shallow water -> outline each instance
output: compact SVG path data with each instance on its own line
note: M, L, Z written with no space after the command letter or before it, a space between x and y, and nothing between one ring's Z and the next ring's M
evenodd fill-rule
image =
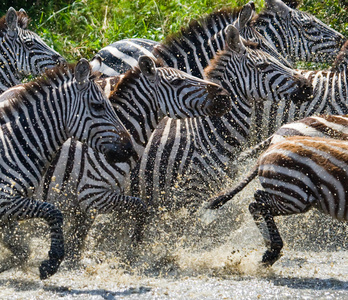
M117 226L118 221L115 216L100 216L88 238L81 265L69 270L63 263L57 274L44 281L39 281L38 268L41 261L46 258L49 244L45 230L32 229L31 247L32 251L30 259L26 266L9 270L0 274L0 299L291 299L348 299L348 245L346 235L347 225L335 221L315 211L300 216L278 217L276 221L285 243L282 258L271 268L266 269L258 265L265 249L262 239L247 209L250 197L258 186L256 180L222 210L212 212L203 210L192 216L184 209L175 213L163 213L161 220L156 220L147 228L145 241L138 252L129 252L128 229L131 225L126 222ZM131 266L125 261L128 253L137 257ZM1 251L3 258L7 251Z

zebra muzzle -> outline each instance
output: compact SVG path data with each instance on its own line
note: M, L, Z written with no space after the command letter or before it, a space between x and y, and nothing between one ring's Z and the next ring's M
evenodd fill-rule
M218 85L210 85L206 88L208 89L209 97L211 103L208 108L208 111L211 116L221 116L225 114L232 109L232 101L229 93L225 89Z

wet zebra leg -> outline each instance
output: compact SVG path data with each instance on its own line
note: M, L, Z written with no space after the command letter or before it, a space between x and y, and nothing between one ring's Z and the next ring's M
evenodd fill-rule
M71 223L69 229L66 236L66 255L65 259L68 265L72 267L78 262L80 261L81 257L82 249L83 251L85 241L89 231L93 224L94 218L90 215L80 211L75 211L75 213L68 215Z
M59 209L58 209L52 204L28 198L23 198L19 196L15 197L9 197L3 202L2 213L0 217L2 222L13 222L35 218L42 218L47 222L50 229L51 244L49 253L49 259L42 262L39 268L41 279L45 279L56 273L60 264L64 257L64 241L62 228L63 222L63 216ZM16 246L12 241L11 233L7 241L12 248L16 251Z
M22 218L43 218L47 222L50 229L51 244L49 254L49 259L42 262L39 268L40 274L40 279L45 279L51 276L56 273L64 257L64 242L62 226L63 226L63 216L60 210L56 208L53 204L31 200L30 201L30 205L27 211L27 216L22 216Z
M27 261L29 256L29 246L24 237L22 232L21 232L17 222L13 221L13 222L10 221L2 226L3 236L3 242L4 246L10 250L14 255L10 258L6 259L5 261L1 262L0 268L0 272L3 272L11 268L21 265Z
M281 256L281 250L283 247L283 242L273 218L273 213L269 194L266 192L261 190L257 190L254 195L256 202L254 202L249 205L249 210L253 217L253 218L263 237L267 248L267 250L264 254L261 262L267 266L273 265Z

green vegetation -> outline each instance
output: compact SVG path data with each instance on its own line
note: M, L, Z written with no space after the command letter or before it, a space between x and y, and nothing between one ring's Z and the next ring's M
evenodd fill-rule
M221 0L132 0L107 0L103 1L97 0L60 0L56 1L50 0L36 0L32 1L20 0L3 1L0 7L0 12L4 15L9 6L13 6L17 10L23 7L32 19L31 29L38 33L46 42L70 61L75 61L81 57L90 58L101 48L121 39L140 37L159 41L163 39L169 34L177 31L181 26L185 26L192 19L228 5L233 7L245 4L249 0L235 0L231 1ZM310 12L348 37L348 18L347 7L342 6L338 0L321 1L311 0L305 0L300 9ZM264 0L255 0L256 7L259 11L263 6Z

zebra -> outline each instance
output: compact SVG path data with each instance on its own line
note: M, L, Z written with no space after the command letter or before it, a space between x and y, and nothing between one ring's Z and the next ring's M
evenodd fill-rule
M50 227L51 243L48 260L43 261L40 266L40 278L45 279L57 272L58 268L64 257L64 242L62 229L63 221L63 216L60 210L50 203L41 201L34 196L34 190L39 184L49 163L66 140L70 138L76 139L87 144L94 149L101 152L110 163L118 161L118 154L124 159L124 149L118 147L124 144L131 144L130 136L118 119L110 103L94 81L87 59L82 59L74 66L64 64L46 71L43 76L35 80L9 89L0 96L0 121L1 125L0 142L1 146L0 191L1 196L0 215L0 222L5 232L4 243L19 260L28 259L28 252L26 247L22 247L17 240L15 234L17 221L38 218L44 219ZM11 261L6 261L1 271L11 267L12 262L16 263L16 258ZM140 208L144 208L143 203L138 203Z
M138 65L138 60L140 56L148 56L154 59L156 58L152 53L154 47L160 43L158 42L147 39L139 38L133 38L131 39L126 39L118 41L107 46L103 48L94 56L90 62L93 70L98 71L102 73L104 77L118 76L135 67Z
M116 113L131 135L134 148L140 158L152 133L161 120L166 116L173 118L184 118L207 115L213 115L220 116L231 109L231 99L226 90L212 82L193 77L184 72L171 68L163 66L159 60L155 61L148 56L141 56L137 67L113 81L116 85L109 98ZM110 164L97 152L83 144L72 141L64 144L55 161L47 171L40 188L37 192L44 200L53 202L64 211L78 211L70 216L71 225L69 229L69 242L67 242L67 259L73 262L78 261L83 245L84 239L93 223L94 217L97 213L125 212L127 208L120 207L125 200L130 203L138 198L127 196L127 188L129 173L136 163L136 157L126 162L115 164ZM146 214L141 214L134 217L135 227L135 232L132 236L132 244L136 245L141 237L141 225L145 222ZM109 78L101 80L104 87Z
M257 155L262 151L271 146L287 139L287 138L295 136L329 138L341 140L348 140L348 115L320 115L318 116L311 116L282 126L272 135L254 147L246 151L242 152L234 162L235 165L240 165L247 159ZM245 187L252 180L257 176L257 172L254 171L257 169L257 163L252 167L252 171L247 175L234 187L229 189L220 196L216 197L207 204L205 208L214 209L219 208L231 199Z
M22 9L17 12L14 8L10 7L7 11L6 15L0 19L0 37L1 41L0 50L0 93L15 85L20 84L25 77L30 75L37 76L47 69L55 66L60 63L64 63L64 60L57 52L52 49L35 33L27 29L29 18L26 12Z
M320 71L301 71L301 74L305 76L312 83L313 89L313 99L309 102L297 107L290 103L289 104L285 114L275 112L270 109L266 111L259 109L259 114L260 118L267 113L269 115L268 119L276 114L277 118L273 118L275 124L279 125L284 124L273 134L270 133L274 130L269 129L265 136L270 136L252 148L245 152L238 158L234 164L240 163L250 156L254 156L271 144L288 136L299 135L311 135L311 127L307 128L308 124L303 124L302 117L325 114L332 115L343 115L348 114L348 78L347 74L348 58L348 40L343 46L330 70ZM295 119L301 120L291 123L290 122ZM263 127L258 123L258 128ZM304 120L312 120L310 117ZM267 128L270 122L264 121L267 123ZM274 124L272 128L277 126ZM325 119L325 116L320 117ZM259 129L258 133L262 132ZM331 118L329 115L327 118Z
M132 180L132 194L140 196L144 199L155 199L160 198L159 202L164 202L172 197L172 192L182 191L177 198L181 200L191 198L190 203L194 203L196 199L200 199L200 194L209 192L208 183L219 186L227 177L232 178L235 171L229 166L236 154L247 144L253 144L259 141L262 136L257 134L263 126L263 119L269 132L274 132L276 127L287 122L293 110L298 111L296 104L292 105L290 100L278 103L272 99L271 101L255 101L251 122L244 114L239 113L231 126L227 121L221 126L222 121L209 119L200 120L175 121L168 119L163 120L160 128L156 130L138 167L133 171ZM172 57L175 67L199 73L206 57L205 52L200 53L197 46L199 42L189 41L189 35L182 37L179 35L172 39L172 45L161 45L156 47L154 52L159 51L167 54L167 57ZM200 31L194 27L186 30L191 36ZM262 118L265 113L277 113L277 119L272 114L267 118ZM196 45L194 51L188 51L188 45ZM231 95L247 94L237 90ZM239 24L249 24L244 21L234 19ZM244 14L243 19L250 20L250 15ZM188 59L183 49L193 57ZM289 16L299 16L301 12L295 14L289 13ZM174 161L180 162L176 167L172 167ZM173 201L168 200L168 205L172 205ZM266 112L263 106L270 107ZM179 184L176 178L180 178ZM194 137L195 143L191 142ZM215 46L216 42L210 44ZM160 51L161 46L164 51ZM156 170L152 167L156 165Z
M255 126L258 130L259 138L262 136L269 136L275 131L274 129L284 124L309 116L321 114L348 114L348 79L347 75L348 57L348 40L342 47L333 65L329 70L310 71L298 70L305 77L311 82L313 89L313 99L309 102L305 103L301 106L297 106L287 101L283 101L283 107L276 106L274 103L264 102L259 107L255 119L257 121Z
M271 43L278 52L290 62L305 61L329 63L333 62L343 44L347 39L341 34L322 22L311 14L296 9L299 5L301 1L292 1L289 6L280 0L266 0L264 9L253 20L255 28Z
M196 199L202 199L200 195L210 189L206 183L214 182L220 184L225 180L226 174L232 177L232 172L229 167L230 162L249 137L253 102L263 101L267 99L277 102L286 98L299 102L308 100L312 92L311 88L307 80L292 69L286 68L271 56L257 48L254 43L243 40L234 26L230 25L227 29L227 41L226 50L220 53L206 70L206 77L226 88L232 96L232 110L220 118L196 118L192 120L178 120L164 119L152 135L145 152L136 168L132 170L132 179L131 184L132 194L139 196L152 205L169 207L173 205L182 206L191 206L195 210L200 203ZM185 193L182 197L178 196L178 202L168 201L172 196L178 184ZM178 177L184 178L178 183Z
M152 50L154 56L165 60L169 66L185 70L195 76L204 75L203 69L208 65L210 59L216 54L216 49L221 50L224 46L224 39L209 41L216 35L223 37L225 28L236 21L241 9L224 8L216 11L200 19L191 21L187 28L183 28L177 33L168 37L161 43L147 40L145 45L142 39L128 39L119 41L102 49L95 56L103 59L101 64L91 61L97 70L102 72L107 70L107 75L115 75L133 67L135 62L130 58L132 51L136 50L136 55L140 55L141 51L145 54ZM265 0L265 7L258 16L255 12L242 35L246 39L260 42L260 40L264 41L264 50L273 48L273 52L285 65L288 63L292 64L297 61L324 62L331 63L346 40L344 36L323 23L312 15L297 9L300 1L283 2L279 0ZM164 50L167 44L172 47L168 53ZM254 7L253 1L246 4ZM173 38L177 44L173 46ZM178 58L173 54L179 54ZM184 48L186 53L182 53ZM249 32L256 30L257 32ZM159 51L155 50L159 47Z
M255 202L249 204L249 210L256 224L263 236L267 250L262 257L262 263L268 266L272 265L280 258L283 242L275 223L273 217L277 216L304 213L314 207L320 211L338 220L348 221L348 211L346 185L348 178L347 168L348 160L348 140L316 137L292 136L272 145L258 158L257 164L250 172L246 181L258 175L262 186L265 190L257 190L254 195ZM211 208L217 208L217 198L213 198L209 202ZM231 190L223 195L219 196L220 200L226 197L234 197ZM241 190L238 186L234 191Z
M234 143L234 149L229 149L231 136L236 136L236 129L232 126L225 128L216 121L211 121L204 124L194 120L195 123L168 120L155 132L138 168L133 174L133 195L147 195L149 199L159 197L159 191L162 199L168 199L177 185L187 194L187 198L191 198L191 202L198 198L200 193L207 193L207 182L211 183L222 182L226 176L233 178L235 167L240 161L235 161L235 156L243 146L253 144L264 135L268 136L274 132L276 128L290 121L315 114L348 114L347 89L348 85L347 76L347 48L348 42L346 42L338 56L333 68L329 71L301 71L301 74L311 82L313 89L313 98L300 105L292 103L290 99L279 103L271 99L267 101L255 102L254 114L251 122L248 120L241 124L249 131L239 136L240 141ZM196 152L190 148L190 156L182 153L181 148L185 149L185 143L190 144L193 135L197 142L192 148L197 148ZM169 167L168 161L180 161L181 165L176 168ZM187 180L181 180L179 184L175 178L194 173L194 178L190 175ZM158 173L161 173L162 182L156 181ZM165 140L162 136L164 132L170 137ZM164 157L163 153L170 153L169 158ZM159 146L165 142L167 146ZM180 148L172 146L180 144ZM220 129L217 133L214 127ZM152 165L158 166L155 170ZM265 128L267 133L262 133ZM271 137L265 141L271 141ZM242 115L241 120L246 117ZM239 150L235 147L237 143ZM181 156L185 157L184 162ZM199 182L204 182L203 186Z

